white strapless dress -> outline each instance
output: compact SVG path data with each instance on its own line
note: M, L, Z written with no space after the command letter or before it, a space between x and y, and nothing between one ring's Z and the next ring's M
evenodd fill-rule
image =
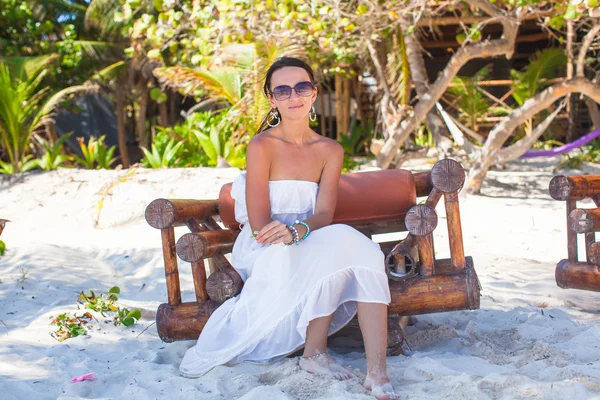
M281 245L259 245L251 236L245 200L245 174L241 174L233 183L231 194L235 201L235 218L243 227L232 250L232 265L238 271L245 283L239 295L226 301L210 316L195 346L187 351L180 366L181 374L187 377L199 377L218 365L248 361L258 363L267 363L279 360L303 347L309 322L313 319L334 313L329 336L347 324L356 315L356 302L390 303L390 292L384 266L384 255L377 244L350 226L344 225L331 225L312 232L308 238L299 244L285 247ZM283 180L269 182L271 217L287 224L293 223L296 219L303 220L313 215L319 188L317 183L299 180Z

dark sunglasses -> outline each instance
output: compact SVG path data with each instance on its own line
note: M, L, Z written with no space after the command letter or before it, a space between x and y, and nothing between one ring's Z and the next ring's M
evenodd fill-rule
M292 94L292 88L298 96L305 97L311 96L313 91L315 87L312 82L308 81L304 81L296 84L293 88L288 85L281 85L274 88L271 93L277 101L282 101L286 100L290 98Z

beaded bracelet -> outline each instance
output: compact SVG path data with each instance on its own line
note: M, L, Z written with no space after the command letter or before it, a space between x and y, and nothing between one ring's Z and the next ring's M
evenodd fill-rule
M310 228L308 224L306 222L297 220L294 223L294 225L297 224L303 225L306 229L306 232L300 240L304 240L309 236L310 232Z
M298 245L300 240L299 237L298 231L296 229L293 225L288 225L287 228L289 229L292 234L293 238L293 242L297 245Z

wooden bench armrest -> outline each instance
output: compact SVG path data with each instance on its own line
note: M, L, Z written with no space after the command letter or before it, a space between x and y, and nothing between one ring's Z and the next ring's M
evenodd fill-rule
M238 233L228 229L219 229L221 230L207 231L196 233L186 233L177 241L176 248L177 255L183 260L189 262L197 262L203 259L210 258L219 255L223 255L232 251L234 243Z
M157 229L163 229L178 226L185 225L190 218L194 218L198 220L203 220L207 218L218 214L218 200L201 200L179 199L164 199L160 198L153 201L148 205L145 211L145 218L149 225Z

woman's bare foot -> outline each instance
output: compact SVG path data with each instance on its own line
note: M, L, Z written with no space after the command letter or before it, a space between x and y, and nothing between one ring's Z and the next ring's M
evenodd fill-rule
M299 364L300 368L310 373L327 375L339 380L347 380L355 377L352 373L339 364L326 353L322 353L312 358L300 358Z
M394 389L389 379L386 375L378 379L372 379L368 374L363 385L367 390L371 390L372 395L379 400L396 400L400 398L394 391Z

